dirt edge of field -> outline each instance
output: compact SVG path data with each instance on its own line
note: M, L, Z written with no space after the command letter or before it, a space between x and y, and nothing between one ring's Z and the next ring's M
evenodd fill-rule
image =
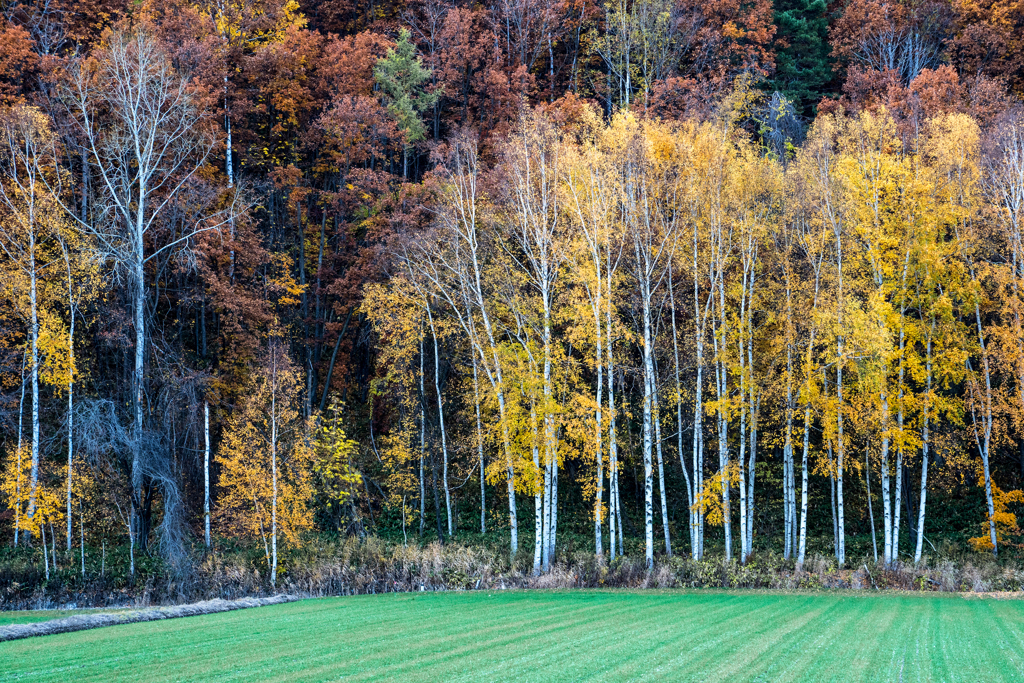
M185 605L161 607L115 613L80 614L64 618L26 624L19 624L0 626L0 642L90 629L121 624L135 623L202 615L298 601L300 596L288 595L277 595L264 598L245 598L234 600L217 599Z

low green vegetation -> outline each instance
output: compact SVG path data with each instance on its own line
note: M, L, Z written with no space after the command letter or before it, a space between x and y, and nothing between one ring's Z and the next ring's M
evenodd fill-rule
M21 611L0 612L0 626L32 623L65 618L85 611L73 610L27 610Z
M817 681L1016 681L1024 677L1024 601L963 598L953 595L665 591L491 592L410 593L323 599L205 616L120 626L0 644L0 681L111 681L250 680L273 681L368 680L434 681L725 680Z

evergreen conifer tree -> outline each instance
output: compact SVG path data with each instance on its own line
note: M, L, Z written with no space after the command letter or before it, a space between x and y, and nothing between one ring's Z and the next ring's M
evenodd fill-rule
M826 0L775 0L775 13L776 35L779 46L776 55L776 73L769 87L784 94L794 105L797 112L803 116L812 117L817 104L827 91L827 86L833 78L832 66L829 57L827 5Z
M403 28L399 34L399 39L394 48L389 49L385 56L378 61L374 69L374 79L384 93L387 108L397 121L399 129L404 132L403 161L403 176L408 178L408 154L411 147L425 137L426 129L420 113L432 107L440 95L439 91L428 93L424 87L432 75L432 70L424 67L420 59L415 54L416 50L409 31Z

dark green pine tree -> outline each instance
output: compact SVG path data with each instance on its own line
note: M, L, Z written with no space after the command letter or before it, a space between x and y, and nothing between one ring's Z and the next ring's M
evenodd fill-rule
M774 0L774 18L777 29L776 38L779 42L776 54L776 73L769 85L771 89L778 91L793 103L797 113L807 117L813 117L817 103L828 93L828 87L834 76L829 55L827 5L825 0Z
M433 71L422 65L408 29L401 28L396 46L388 50L385 56L378 61L374 69L375 80L384 94L385 103L405 136L403 151L403 177L408 178L408 158L411 147L425 138L426 129L421 117L423 111L433 107L441 91L426 92L425 88Z

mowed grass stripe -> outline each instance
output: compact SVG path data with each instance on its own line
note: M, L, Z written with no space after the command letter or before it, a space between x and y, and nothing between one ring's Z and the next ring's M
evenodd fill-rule
M231 680L573 681L578 680L965 681L1020 681L1024 664L1024 603L941 596L799 594L656 591L570 591L422 594L363 596L317 600L191 618L120 626L0 644L0 680L130 680L134 681Z
M725 648L727 656L723 657L720 648L709 642L703 659L697 663L700 669L711 677L722 679L737 676L756 676L758 672L777 663L775 658L767 658L768 653L776 653L787 650L792 642L816 631L807 627L822 618L832 607L829 603L796 596L779 596L751 614L750 620L744 618L745 607L741 604L737 620L748 625L746 629L731 629L726 625L724 630L731 636ZM680 655L679 668L686 668L689 664L689 653L684 650Z
M658 611L657 623L647 627L649 634L641 641L631 642L631 656L623 659L605 680L637 679L642 680L657 680L671 672L680 672L692 669L707 672L714 668L722 655L730 656L743 642L749 642L752 634L764 627L765 623L787 618L792 613L790 604L777 605L772 602L755 606L725 594L720 601L721 609L707 609L706 603L697 596L689 596L674 604L664 604ZM620 638L631 640L627 630Z
M445 618L455 624L442 632L432 631L423 639L398 652L390 651L385 664L366 674L401 680L416 675L417 671L425 667L429 669L463 661L475 661L481 656L493 651L513 652L519 647L518 658L519 665L529 669L532 658L540 659L546 657L544 649L532 646L531 642L555 634L565 637L573 638L567 626L595 621L601 616L598 612L600 605L573 605L568 611L563 601L542 601L531 600L528 605L520 604L506 615L496 614L494 608L477 609L476 601L471 605L460 606L457 613L445 609ZM623 605L618 608L624 614L629 611L629 606Z
M985 615L991 624L991 629L985 629L994 636L998 634L997 642L1009 665L1004 671L1005 680L1024 681L1024 622L1009 617L1005 605L999 605L994 608L986 611Z

